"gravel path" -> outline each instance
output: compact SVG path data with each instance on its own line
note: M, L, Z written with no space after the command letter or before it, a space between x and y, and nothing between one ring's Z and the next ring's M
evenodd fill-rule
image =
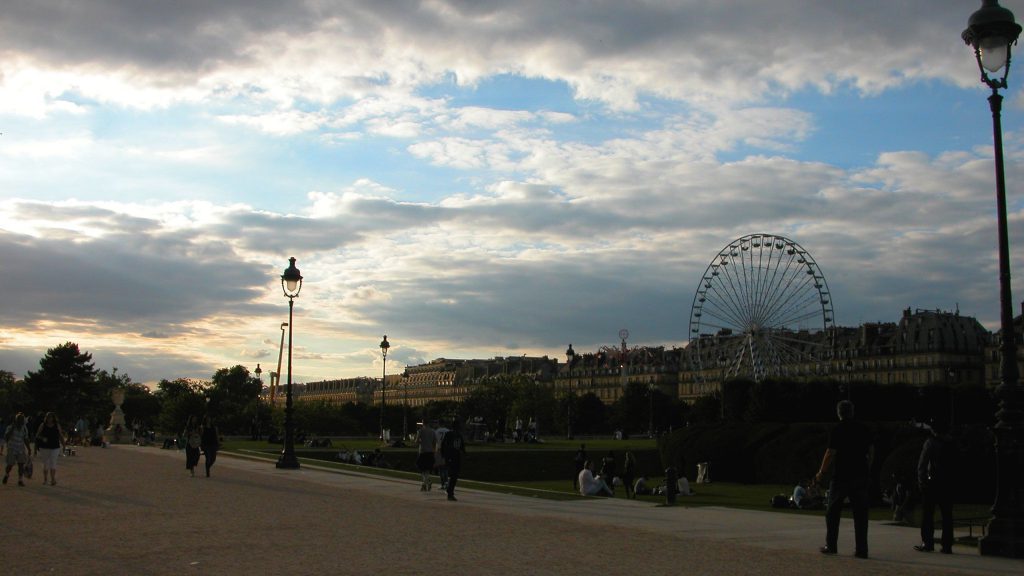
M26 487L0 486L0 536L3 548L0 574L358 574L490 574L494 575L612 573L651 575L807 574L850 575L1022 574L1024 561L981 557L959 549L953 557L913 552L914 530L871 524L872 560L863 561L847 556L823 557L815 551L823 537L823 519L803 516L704 508L658 507L622 499L557 502L485 492L460 491L458 502L448 502L440 491L419 492L418 483L328 472L307 465L298 471L279 471L271 463L220 456L211 477L189 478L182 453L118 445L110 449L88 448L60 461L59 486L41 486L41 468ZM845 519L840 547L852 544L852 531Z

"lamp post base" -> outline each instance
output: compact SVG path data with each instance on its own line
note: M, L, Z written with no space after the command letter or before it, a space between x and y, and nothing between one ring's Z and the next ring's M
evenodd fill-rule
M1013 518L993 518L988 525L987 534L979 540L979 551L981 555L997 556L1013 558L1024 558L1024 520Z
M300 469L300 464L295 455L286 453L283 452L276 464L277 469Z

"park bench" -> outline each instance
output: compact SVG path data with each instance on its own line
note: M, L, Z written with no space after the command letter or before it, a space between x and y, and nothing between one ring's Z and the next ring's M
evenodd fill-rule
M991 518L989 517L969 517L967 518L955 518L953 523L955 528L960 527L968 527L968 537L973 539L974 535L973 532L976 527L980 528L982 538L986 535L987 525Z

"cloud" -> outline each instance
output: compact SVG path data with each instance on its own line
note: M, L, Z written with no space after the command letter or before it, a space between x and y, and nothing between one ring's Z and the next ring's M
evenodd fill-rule
M297 379L366 375L380 334L395 334L394 361L410 364L439 355L560 354L570 340L581 350L613 343L624 326L643 344L683 344L695 285L716 251L734 238L756 232L788 235L811 252L830 281L839 324L893 319L904 306L960 308L993 326L995 273L991 165L990 132L963 133L963 145L864 143L831 123L838 110L909 88L938 92L972 84L977 72L957 37L969 10L953 2L856 3L758 2L593 3L412 1L379 3L181 2L171 6L96 0L72 5L43 0L11 6L0 23L0 197L0 280L12 333L0 342L0 359L20 363L69 338L139 378L202 377L239 362L273 361L288 308L277 283L289 256L295 256L307 280L295 306ZM1008 181L1024 178L1020 137L1008 129L1006 143ZM1024 242L1022 205L1011 192L1011 245ZM837 143L833 155L806 152L824 141Z
M271 103L278 109L310 102L325 104L376 96L387 100L448 79L470 86L489 76L506 73L567 82L577 99L599 101L615 109L638 110L647 95L714 106L714 102L755 102L772 93L793 92L808 87L827 92L847 84L869 95L909 82L936 78L967 85L972 67L955 38L946 38L948 29L962 29L966 16L962 7L921 0L896 5L878 0L850 5L797 2L709 4L705 2L572 4L552 6L548 2L466 3L453 1L322 4L279 2L176 3L173 7L97 0L72 6L51 0L9 6L0 29L0 51L6 55L5 79L39 70L39 77L19 85L37 104L22 103L13 110L36 110L74 102L62 96L73 91L83 98L141 107L164 106L173 101L244 98ZM411 133L393 124L378 129Z

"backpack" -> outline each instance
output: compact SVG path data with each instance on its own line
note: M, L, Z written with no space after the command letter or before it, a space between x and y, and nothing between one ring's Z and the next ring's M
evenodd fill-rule
M463 439L460 433L454 431L450 431L444 435L441 446L441 453L447 460L457 456L457 454L462 452L464 448Z

